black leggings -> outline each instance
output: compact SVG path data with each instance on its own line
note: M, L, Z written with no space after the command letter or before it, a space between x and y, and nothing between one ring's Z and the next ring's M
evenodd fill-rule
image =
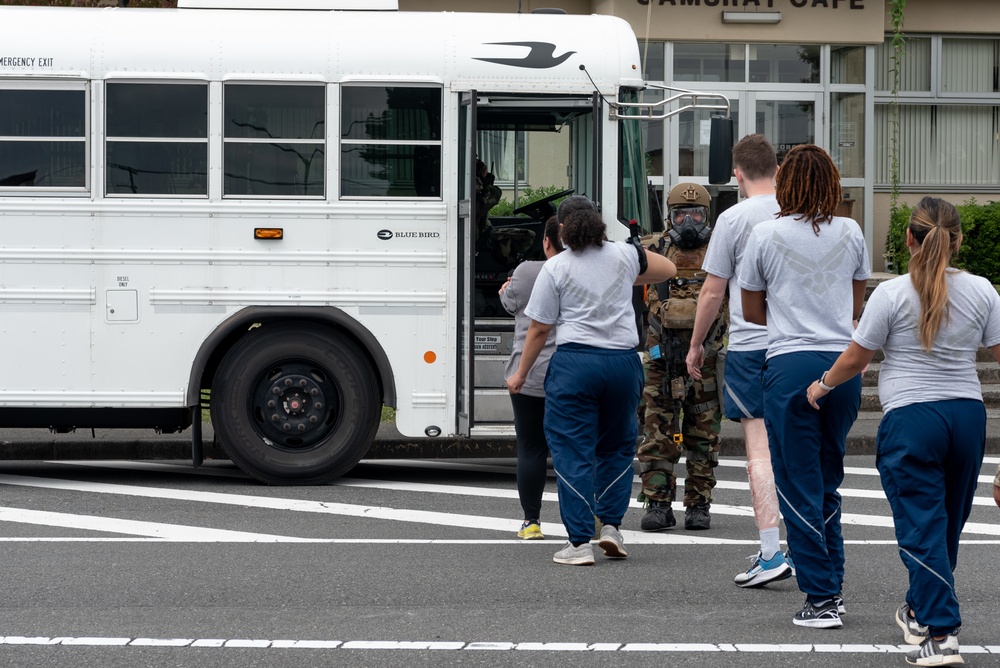
M524 519L540 519L542 496L546 482L548 450L543 428L545 398L519 394L511 394L517 443L517 453L516 476L518 492Z

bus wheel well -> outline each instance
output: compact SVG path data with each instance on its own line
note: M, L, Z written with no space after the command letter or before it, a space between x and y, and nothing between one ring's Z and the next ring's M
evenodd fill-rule
M223 359L230 350L256 329L281 324L319 325L328 329L331 338L339 338L347 340L366 354L368 363L377 371L379 391L385 406L396 407L396 398L394 378L387 356L375 336L361 325L338 309L329 308L317 309L317 313L303 314L303 308L296 309L291 313L283 309L269 309L261 307L254 307L241 312L221 325L203 344L195 360L188 397L189 405L205 404L204 392L212 388L219 367Z

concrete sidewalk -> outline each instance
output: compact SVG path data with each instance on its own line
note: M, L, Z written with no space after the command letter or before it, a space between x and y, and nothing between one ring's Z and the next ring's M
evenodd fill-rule
M175 434L158 434L150 430L81 429L73 433L54 434L42 429L0 429L0 458L9 460L188 459L192 456L190 430ZM403 437L392 423L382 423L367 459L515 457L515 442L513 437L507 436L467 439L432 439ZM880 414L863 414L855 423L848 437L847 455L874 455L875 440ZM742 432L738 424L724 420L722 428L722 456L740 456L744 454ZM1000 454L1000 410L988 410L987 435L987 453ZM207 422L203 428L205 459L227 459L225 452L214 444L214 432Z

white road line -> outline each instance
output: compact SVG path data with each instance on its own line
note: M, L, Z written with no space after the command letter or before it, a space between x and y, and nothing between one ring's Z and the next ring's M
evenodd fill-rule
M61 480L20 476L0 475L0 484L7 484L78 491L173 499L294 511L343 515L500 531L517 531L519 524L517 520L426 511L243 495L133 486L91 482ZM377 489L470 494L503 498L517 498L514 491L487 488L377 481L355 481L351 479L341 479L332 484L355 485ZM741 540L704 538L671 534L651 534L643 532L622 532L632 544L653 543L686 544L702 543L719 544L746 544ZM891 516L842 513L842 523L846 525L869 526L891 528L893 524ZM1000 537L1000 524L968 522L962 535L976 534ZM714 513L742 516L753 516L752 507L713 504L712 509ZM545 530L552 536L566 537L565 529L557 524L548 523ZM543 499L551 501L558 500L555 494L545 493ZM629 507L638 508L642 505L633 499Z
M128 520L4 507L0 507L0 521L134 535L145 536L166 541L207 542L303 542L299 539L273 535L190 526Z
M377 489L426 492L474 496L518 499L517 490L462 486L453 486L395 481L382 481L348 478L340 478L330 483L331 486L365 487ZM112 460L66 461L49 461L53 464L114 469L155 471L209 475L216 475L214 471L219 470L221 476L250 478L235 469L195 469L189 466L151 462L140 462ZM882 490L840 488L841 496L847 498L865 498L887 500ZM754 515L751 507L721 505L713 503L712 509L722 514L741 515ZM742 491L749 491L749 482L718 480L715 488ZM973 498L973 505L995 506L993 497L982 495ZM553 493L543 493L543 501L558 501L557 495ZM678 487L683 487L685 479L678 476L676 483ZM993 477L980 476L982 482L987 480L992 483ZM632 483L641 483L641 477L635 476ZM633 502L630 507L642 507L640 503ZM510 468L502 471L513 474L514 470Z
M0 644L17 646L34 645L60 645L64 646L214 648L375 650L432 651L541 651L571 653L608 651L630 652L685 653L769 653L792 654L818 653L863 654L897 654L913 651L913 645L861 644L817 644L677 643L617 643L467 641L437 641L261 639L238 638L228 639L93 637L44 637L2 636ZM961 644L961 654L1000 654L1000 646Z
M419 468L427 468L445 470L462 470L501 473L514 473L514 465L504 466L463 462L450 462L435 460L382 459L384 460L361 460L364 465ZM876 468L854 467L845 467L845 474L878 477L879 473ZM720 459L719 466L746 469L746 461L738 459ZM991 482L995 479L993 475L982 475L977 478L980 483ZM677 465L682 467L686 459L682 457Z
M520 526L520 520L450 513L290 499L177 489L145 487L20 476L0 475L0 484L93 493L167 499L278 510L358 517L514 533ZM627 543L634 544L757 544L753 541L713 538L676 534L647 534L635 531L622 531ZM546 531L550 536L566 537L565 529L559 524L546 524ZM316 540L297 538L293 542L325 542L325 538Z

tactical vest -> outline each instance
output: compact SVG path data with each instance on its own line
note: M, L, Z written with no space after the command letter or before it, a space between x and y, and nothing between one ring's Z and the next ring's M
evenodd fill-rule
M701 269L707 250L707 244L697 249L685 250L670 244L665 250L665 256L673 262L677 268L677 275L669 281L650 286L646 301L650 314L651 321L658 320L664 329L693 329L697 307L697 300L707 274ZM728 319L728 305L725 299L716 321L709 333L709 339L720 338L725 331L725 324ZM659 298L662 291L667 298L665 303ZM712 344L715 340L706 340L706 346Z

